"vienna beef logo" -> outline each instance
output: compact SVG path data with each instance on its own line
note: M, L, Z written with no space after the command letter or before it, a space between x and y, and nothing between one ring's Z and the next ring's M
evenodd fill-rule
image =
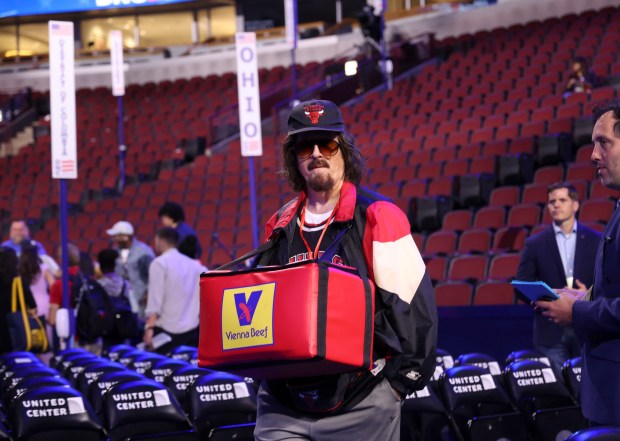
M275 290L275 283L264 284L238 288L225 289L223 293L222 310L222 345L224 350L248 348L273 344L273 310Z

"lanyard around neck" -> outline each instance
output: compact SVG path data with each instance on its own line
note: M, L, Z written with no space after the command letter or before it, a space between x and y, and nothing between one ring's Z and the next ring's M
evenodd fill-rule
M339 205L338 203L330 215L325 223L318 241L315 248L314 253L311 249L308 243L303 234L303 227L305 223L305 213L306 209L305 205L303 206L300 217L300 234L301 238L305 245L308 252L309 259L317 259L320 246L325 234L328 227L334 217Z

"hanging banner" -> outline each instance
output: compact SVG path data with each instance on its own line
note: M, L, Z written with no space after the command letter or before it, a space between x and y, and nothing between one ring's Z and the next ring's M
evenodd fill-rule
M297 0L284 0L285 16L286 40L291 49L297 49L298 20L297 15Z
M48 21L49 35L50 100L51 112L51 141L52 179L77 179L76 109L75 94L74 49L74 31L72 22Z
M259 91L257 60L256 39L256 34L252 32L236 33L237 76L240 125L241 151L242 156L262 156L262 138Z
M113 30L109 32L112 75L112 92L113 96L124 96L125 92L124 67L123 62L123 50L122 31L118 30Z

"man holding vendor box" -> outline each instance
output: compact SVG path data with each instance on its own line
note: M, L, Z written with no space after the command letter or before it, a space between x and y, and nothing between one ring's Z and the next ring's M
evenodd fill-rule
M562 326L572 326L578 339L583 345L582 355L583 359L580 400L583 413L594 425L607 425L620 426L620 210L616 210L607 225L597 249L595 265L594 281L589 295L584 296L582 292L571 289L558 289L559 299L552 301L537 301L536 305L548 319ZM595 123L592 136L594 146L591 158L596 167L597 174L604 186L615 189L620 189L620 101L616 101L594 108Z
M328 376L263 381L258 396L258 416L254 439L261 441L292 439L323 440L399 440L401 401L409 394L424 387L435 370L435 353L437 337L437 315L433 288L424 263L411 235L408 220L402 211L386 198L358 186L364 170L364 161L352 137L346 131L339 108L330 101L315 100L297 104L288 117L288 135L282 147L283 163L282 173L299 196L280 209L269 221L266 228L266 237L276 245L259 257L259 265L280 265L328 257L330 262L353 267L367 274L376 286L375 323L373 363L371 369Z

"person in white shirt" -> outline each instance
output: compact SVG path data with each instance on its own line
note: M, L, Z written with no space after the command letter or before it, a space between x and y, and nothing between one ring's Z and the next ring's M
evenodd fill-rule
M177 249L178 234L172 227L165 227L158 231L155 240L155 247L159 256L153 260L149 268L148 298L145 313L147 318L145 327L144 340L146 347L164 354L179 345L197 346L199 333L199 280L203 267L196 261L180 253Z

